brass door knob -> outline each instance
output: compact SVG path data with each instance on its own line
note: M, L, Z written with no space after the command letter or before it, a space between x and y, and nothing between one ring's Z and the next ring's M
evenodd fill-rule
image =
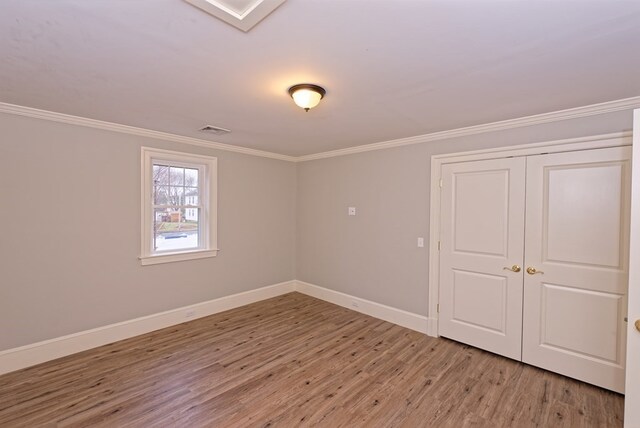
M640 331L640 319L639 319L637 320L636 320L634 324L636 329L636 330Z
M543 271L539 271L533 267L527 267L526 272L530 275L534 275L539 273L540 274L544 274L544 272Z
M517 273L521 271L521 267L517 264L510 267L504 267L503 270L509 270Z

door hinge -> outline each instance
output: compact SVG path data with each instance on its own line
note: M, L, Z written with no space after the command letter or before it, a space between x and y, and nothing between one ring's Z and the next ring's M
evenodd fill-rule
M443 186L443 181L441 178L439 181L439 187L442 188Z
M438 251L440 251L441 245L441 241L438 241L437 246Z
M437 313L439 313L439 304L437 304Z

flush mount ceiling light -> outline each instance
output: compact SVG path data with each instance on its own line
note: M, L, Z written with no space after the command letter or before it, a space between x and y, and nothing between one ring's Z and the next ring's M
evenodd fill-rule
M310 108L317 106L326 93L326 89L314 84L298 84L289 88L288 92L298 106L304 109L308 112Z

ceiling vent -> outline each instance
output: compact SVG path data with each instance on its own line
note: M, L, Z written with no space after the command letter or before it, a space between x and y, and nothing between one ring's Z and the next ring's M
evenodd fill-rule
M200 129L201 132L204 132L216 135L221 135L226 134L231 132L231 130L223 128L207 125Z

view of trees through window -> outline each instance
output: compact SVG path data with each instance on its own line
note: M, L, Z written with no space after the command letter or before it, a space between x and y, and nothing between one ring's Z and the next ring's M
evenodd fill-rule
M199 169L182 167L153 163L154 243L154 251L160 251L181 250L185 249L198 248L199 244L199 222L201 210L199 188Z

